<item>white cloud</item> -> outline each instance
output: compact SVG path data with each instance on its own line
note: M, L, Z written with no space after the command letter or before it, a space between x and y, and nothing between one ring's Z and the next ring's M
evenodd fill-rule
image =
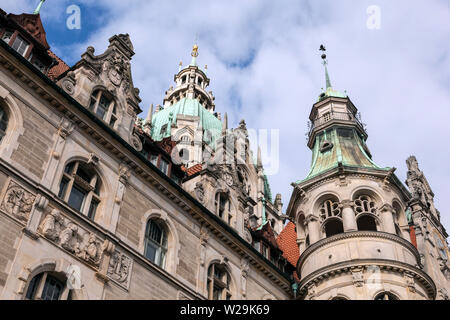
M369 137L368 144L378 165L398 167L397 174L404 182L406 175L406 157L415 154L436 195L436 206L440 209L444 225L450 228L450 204L445 201L450 173L445 166L450 162L449 89L450 60L449 55L450 15L447 1L395 1L379 0L374 3L367 1L210 1L136 1L98 0L95 5L103 6L108 13L103 27L91 35L88 42L61 49L63 56L70 60L78 58L88 45L94 45L98 54L106 48L110 36L116 33L130 33L136 53L132 63L135 85L141 89L145 111L151 103L161 103L165 91L171 84L181 58L186 65L190 60L190 49L197 34L200 48L199 64L207 64L218 112L228 112L231 124L236 126L241 118L246 118L248 127L281 129L280 174L269 177L273 193L282 192L285 205L289 201L291 190L290 182L305 178L309 168L311 154L305 143L306 122L312 105L316 100L324 81L318 46L323 43L327 46L331 79L336 90L345 90L362 113L363 121L368 125ZM374 4L381 8L381 30L370 30L366 28L367 7ZM23 8L25 1L7 1L5 7ZM93 1L81 1L88 4Z

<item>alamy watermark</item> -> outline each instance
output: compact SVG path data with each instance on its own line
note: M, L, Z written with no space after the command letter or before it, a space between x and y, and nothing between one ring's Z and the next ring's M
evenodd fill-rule
M367 28L371 30L377 30L381 29L381 8L376 5L372 5L367 8L366 12L368 16L366 23Z
M79 6L77 5L71 5L67 7L66 12L69 16L68 16L66 21L66 25L69 30L80 29L81 29L81 10Z

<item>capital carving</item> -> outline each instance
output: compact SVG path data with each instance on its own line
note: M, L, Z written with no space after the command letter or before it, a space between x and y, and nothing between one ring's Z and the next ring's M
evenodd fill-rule
M58 133L61 138L65 139L72 133L74 128L74 124L68 119L64 117L60 120L60 121L58 129Z
M344 200L339 203L339 208L343 209L346 208L351 208L355 206L353 205L355 205L353 201L349 200Z
M312 222L318 222L319 220L319 218L314 215L311 214L307 216L304 221L305 225L307 225Z
M394 211L394 209L390 204L386 203L384 204L378 209L382 212L388 211L393 213Z

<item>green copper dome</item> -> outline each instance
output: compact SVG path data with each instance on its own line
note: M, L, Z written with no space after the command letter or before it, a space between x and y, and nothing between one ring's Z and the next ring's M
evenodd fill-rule
M214 146L215 138L221 134L222 124L220 120L216 118L213 114L202 106L197 99L183 98L178 102L155 113L152 118L152 123L151 136L154 141L160 141L165 138L170 137L171 133L170 126L176 122L176 116L181 115L199 117L203 130L210 132L210 136L203 134L204 140L209 145Z
M337 128L335 127L326 131L321 134L316 136L316 140L314 144L312 156L312 162L310 171L305 179L295 183L299 183L308 180L338 166L341 162L343 166L359 168L365 168L383 170L388 170L391 168L382 168L376 165L371 159L364 148L364 143L355 130L347 128Z

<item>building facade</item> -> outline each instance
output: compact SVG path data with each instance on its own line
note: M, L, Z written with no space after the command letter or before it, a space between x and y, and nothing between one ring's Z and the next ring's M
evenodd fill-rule
M105 52L96 55L94 47L88 47L76 64L70 67L51 51L39 13L15 15L0 11L0 299L187 299L252 300L323 299L341 298L350 299L448 299L449 280L447 235L433 203L433 193L413 156L408 161L408 190L395 176L394 169L377 167L365 143L368 134L356 116L356 108L347 96L334 91L330 84L313 107L308 145L313 151L313 164L307 178L294 184L294 191L285 215L280 194L273 199L258 149L256 158L252 152L244 119L236 128L229 128L227 117L216 110L213 93L207 90L210 82L206 69L198 66L198 46L193 47L190 65L180 67L164 97L162 106L151 107L145 119L141 119L139 89L134 86L130 62L135 52L128 34L113 35Z

